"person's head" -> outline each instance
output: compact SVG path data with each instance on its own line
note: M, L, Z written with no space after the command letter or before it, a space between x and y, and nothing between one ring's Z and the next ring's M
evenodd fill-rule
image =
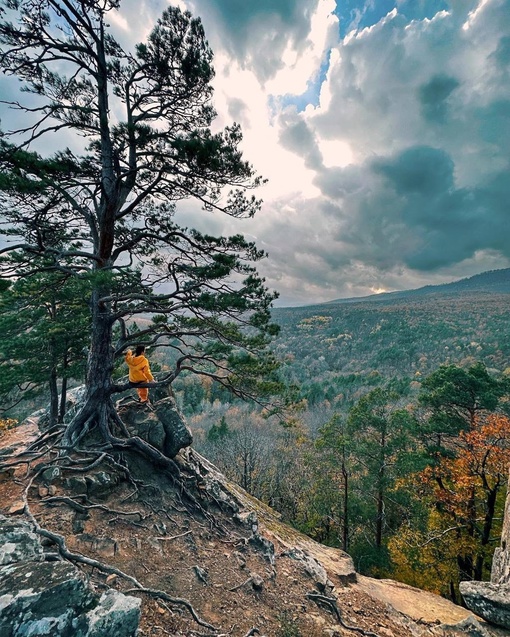
M143 354L145 351L145 346L143 345L137 345L135 351L135 356L139 356Z

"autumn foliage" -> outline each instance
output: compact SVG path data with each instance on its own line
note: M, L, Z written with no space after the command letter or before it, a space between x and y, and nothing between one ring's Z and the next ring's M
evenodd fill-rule
M465 579L486 580L490 578L490 565L494 548L498 545L501 529L501 519L495 515L502 501L510 463L510 419L504 415L494 413L475 416L473 428L461 432L449 445L449 454L440 456L433 464L411 477L424 503L429 505L428 512L421 527L407 527L389 543L394 562L397 566L396 574L413 584L435 590L440 593L456 598L458 582Z

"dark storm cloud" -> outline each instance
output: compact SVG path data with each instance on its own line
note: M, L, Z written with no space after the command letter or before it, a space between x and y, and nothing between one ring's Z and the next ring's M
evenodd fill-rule
M280 137L280 141L283 147L300 155L304 158L306 166L313 169L319 169L322 165L322 157L317 144L314 134L310 129L304 120L291 112L287 112L281 119L284 120Z
M453 91L458 87L460 83L456 78L443 74L439 74L434 76L426 83L421 85L418 92L424 118L431 122L445 123L447 119L449 106L448 99Z
M469 188L455 186L455 166L451 157L442 149L416 146L390 156L370 160L355 168L326 170L317 182L329 196L333 195L339 204L323 214L336 217L334 239L342 244L343 249L367 265L382 270L391 270L402 265L419 272L431 272L474 258L478 251L498 252L510 258L510 242L504 229L508 222L508 201L510 197L510 183L505 170L495 174L481 187Z
M394 158L383 158L375 160L372 164L372 170L387 177L388 181L392 183L397 193L405 195L415 193L419 195L432 197L439 193L447 191L453 186L453 174L454 164L452 160L444 150L424 146L426 147L415 147L405 150Z

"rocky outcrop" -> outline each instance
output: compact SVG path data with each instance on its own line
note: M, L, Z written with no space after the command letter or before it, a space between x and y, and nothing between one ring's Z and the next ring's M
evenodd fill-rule
M29 524L0 516L0 636L5 637L35 637L51 635L57 637L134 637L138 629L141 602L138 598L127 596L115 590L109 590L99 596L92 591L85 575L69 562L55 560L56 556L45 553L38 536Z
M510 471L504 514L504 520L502 529L501 546L495 549L491 577L491 583L495 585L510 585Z
M460 591L464 599L466 606L478 615L497 626L510 630L510 473L509 478L502 533L501 546L495 550L491 575L491 582L461 582Z
M493 584L488 582L461 582L461 592L467 606L474 612L481 617L494 624L510 630L510 585Z
M167 397L157 402L151 407L142 404L131 400L118 404L118 412L131 434L138 436L145 440L169 458L174 458L180 450L190 446L193 440L191 431L186 424L184 418L177 408L173 398Z

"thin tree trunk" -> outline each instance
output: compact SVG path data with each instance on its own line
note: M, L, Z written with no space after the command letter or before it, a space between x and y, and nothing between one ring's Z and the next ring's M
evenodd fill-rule
M348 512L348 473L344 462L342 462L342 471L344 483L343 486L343 532L342 547L345 552L349 551L348 550L349 525Z
M67 351L65 351L63 359L63 374L61 387L60 402L58 421L61 424L64 420L66 411L67 393L67 387L68 381L67 377L68 361Z
M492 489L488 490L485 510L486 510L480 543L481 547L485 547L490 542L490 538L495 512L497 495L499 488L499 483ZM485 560L483 549L476 559L474 573L474 579L477 581L482 581Z
M58 417L58 399L57 376L57 372L55 367L52 367L49 380L50 398L49 421L49 427L53 427L57 423Z
M60 402L58 422L63 424L66 411L67 393L67 387L68 381L66 376L62 380L61 389Z

